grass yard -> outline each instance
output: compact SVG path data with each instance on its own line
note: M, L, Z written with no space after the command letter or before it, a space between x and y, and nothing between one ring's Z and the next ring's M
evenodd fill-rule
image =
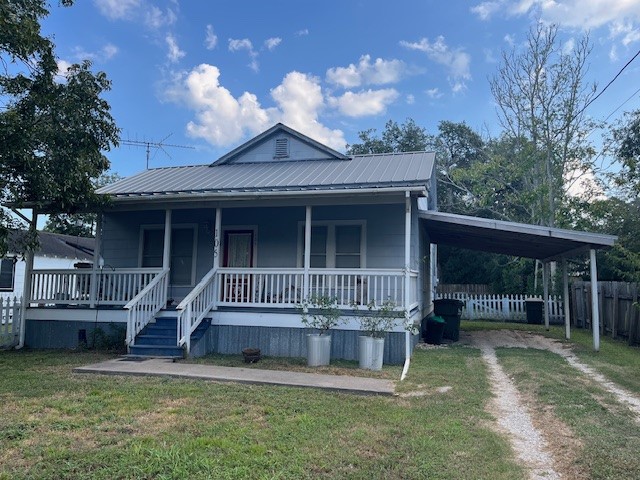
M600 336L600 352L594 352L592 332L581 329L572 329L570 342L573 346L573 351L580 360L594 368L614 382L636 394L640 394L640 346L629 346L626 341L618 339L614 340L607 336ZM462 321L461 328L467 332L489 329L504 329L529 331L565 342L565 333L564 326L550 326L548 333L542 325L535 325L482 321Z
M415 352L408 380L400 386L401 397L367 397L315 390L154 378L99 376L70 373L73 367L102 360L107 356L86 352L0 352L0 479L36 478L43 479L185 478L250 479L347 478L519 479L525 474L513 460L506 440L490 429L492 419L484 410L490 394L483 364L476 349L456 347Z
M552 440L552 447L558 456L564 457L568 469L565 473L566 478L619 479L640 479L640 429L629 409L619 404L611 394L592 382L588 382L559 356L547 351L528 349L497 349L498 358L507 372L514 380L518 389L529 401L535 411L534 415L538 420L538 428L545 431ZM568 431L562 425L569 427Z

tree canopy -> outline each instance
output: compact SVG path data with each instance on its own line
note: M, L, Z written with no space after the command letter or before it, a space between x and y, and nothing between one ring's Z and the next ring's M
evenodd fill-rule
M97 208L101 201L94 192L94 180L110 166L102 152L117 144L119 132L111 115L109 105L101 96L112 86L104 72L93 73L89 61L73 65L63 75L59 72L52 40L41 34L40 23L49 13L47 1L42 0L0 0L0 60L4 68L0 74L0 188L0 201L4 206L33 208L36 212L59 213L73 213ZM0 254L6 247L5 236L8 226L6 215L0 225ZM62 0L63 7L71 5L71 0Z

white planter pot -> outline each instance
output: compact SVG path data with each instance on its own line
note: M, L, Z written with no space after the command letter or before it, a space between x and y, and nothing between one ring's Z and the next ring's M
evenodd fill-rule
M331 345L331 335L307 334L307 354L308 366L322 366L329 365L330 361Z
M374 370L378 371L382 369L384 350L384 338L377 338L369 336L359 336L359 368L364 369Z

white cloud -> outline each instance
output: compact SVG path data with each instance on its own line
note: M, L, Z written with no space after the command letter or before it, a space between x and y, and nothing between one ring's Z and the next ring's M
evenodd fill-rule
M438 36L434 42L429 42L428 38L423 38L418 42L414 42L400 41L401 46L413 50L424 52L429 59L446 67L448 71L450 84L451 83L453 92L460 92L466 88L466 81L471 80L470 67L471 56L460 48L452 49L446 44L443 36Z
M485 57L485 61L488 63L496 63L499 61L498 60L494 53L492 49L486 48L484 48L483 51Z
M162 27L169 26L173 25L177 19L176 15L171 9L167 8L165 13L162 12L162 10L155 6L151 6L145 13L144 19L145 25L153 29L158 29Z
M246 50L253 53L253 47L252 42L248 39L231 39L230 37L228 47L229 51L235 52L241 50Z
M510 34L506 34L503 39L508 45L513 47L515 44L515 40L514 36Z
M380 114L385 112L388 105L392 103L398 98L399 94L396 90L392 89L386 89L361 91L357 93L351 92L346 92L339 97L333 97L329 98L329 105L337 109L343 114L350 117L360 117Z
M218 38L213 29L212 25L207 25L206 28L205 41L205 45L206 49L211 50L216 48L218 40Z
M517 16L532 13L538 14L544 21L570 27L584 29L593 29L624 19L636 22L640 21L640 2L633 0L621 0L617 1L607 0L493 0L481 2L473 7L470 10L483 20L487 20L500 11L508 16Z
M562 53L566 55L568 55L572 53L575 47L575 40L574 38L570 38L563 44L562 49Z
M424 93L428 94L426 95L433 99L438 99L442 97L443 95L438 88L431 88L433 89L429 89Z
M295 34L297 36L304 36L309 35L309 31L307 28L296 31Z
M629 44L640 40L640 29L635 27L631 22L624 22L616 21L611 24L609 28L610 34L610 38L617 38L621 37L621 42L624 46L628 46Z
M76 47L73 49L74 53L73 55L76 60L80 61L84 60L88 60L102 62L109 60L115 56L119 51L118 47L110 43L106 43L100 50L95 52L91 52L87 51L80 47Z
M412 94L408 94L405 100L408 105L413 105L415 102L415 96Z
M236 99L229 90L220 84L220 71L216 66L201 64L190 72L178 75L166 91L167 97L172 101L183 104L195 112L195 119L187 124L187 131L190 136L204 139L215 146L226 146L237 143L248 135L254 135L263 131L278 122L282 122L320 142L337 149L344 149L345 143L343 131L330 129L320 123L319 114L325 106L324 97L318 79L295 71L286 75L281 84L271 90L271 97L277 106L263 109L255 94L246 91Z
M274 37L266 40L265 40L264 44L266 48L270 51L273 51L282 41L282 39L278 37Z
M136 10L141 5L141 0L94 0L94 3L102 15L112 20L124 19L131 20Z
M252 42L248 38L242 39L231 39L231 37L228 41L229 43L228 48L230 52L236 52L242 50L246 50L250 57L250 62L248 65L254 72L258 72L259 68L259 64L257 60L258 54L253 48Z
M174 63L178 61L186 55L186 52L180 49L175 38L172 34L168 34L165 38L166 43L168 47L167 56L170 62Z
M364 85L379 85L399 82L405 71L405 63L397 59L389 60L384 60L378 57L372 65L370 55L362 55L357 65L351 64L346 67L337 67L328 69L326 73L326 81L330 83L338 85L344 88L349 88L358 87Z
M612 45L609 52L609 58L611 62L617 62L619 59L617 52L617 50L616 45Z
M68 71L72 64L72 63L65 60L59 59L61 60L57 60L57 70L58 68L57 75L59 77L63 77L59 79L63 81L65 77L66 78Z

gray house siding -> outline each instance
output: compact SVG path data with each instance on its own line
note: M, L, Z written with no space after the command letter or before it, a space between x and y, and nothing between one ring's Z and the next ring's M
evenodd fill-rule
M289 154L287 158L298 160L310 160L327 159L327 154L310 145L304 143L292 136L283 134L269 139L268 140L245 152L231 162L234 163L252 163L273 162L276 148L275 144L277 139L287 139Z
M305 207L246 207L242 208L223 208L222 213L222 229L237 227L257 227L256 266L260 268L295 268L299 263L299 249L305 215ZM365 205L318 206L312 208L312 221L364 221L366 225L366 268L404 268L404 204ZM140 250L140 234L142 226L164 226L164 210L105 213L103 225L102 254L106 267L121 268L135 268L139 266ZM215 223L215 209L173 210L172 225L197 224L196 282L206 274L213 264L213 230ZM411 257L411 268L419 269L419 244L417 215L412 214ZM185 289L181 288L172 293L176 295ZM412 211L417 211L414 200Z

